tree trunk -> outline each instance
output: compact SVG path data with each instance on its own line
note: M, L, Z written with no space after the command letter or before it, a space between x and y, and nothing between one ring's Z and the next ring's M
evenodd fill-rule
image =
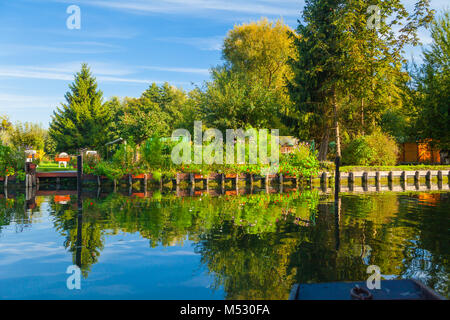
M329 140L329 130L327 125L324 129L324 130L320 144L319 149L318 157L319 161L325 161L327 157Z
M363 136L365 135L364 124L364 98L361 98L361 128L362 132L361 130Z
M338 107L336 99L336 92L334 88L333 89L333 101L334 119L334 123L336 132L336 156L341 157L341 153L340 136L339 128L338 111Z

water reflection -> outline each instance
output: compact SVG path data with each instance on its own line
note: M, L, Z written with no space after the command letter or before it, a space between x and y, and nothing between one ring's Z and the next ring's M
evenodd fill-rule
M156 192L147 195L139 194L132 197L115 193L105 195L95 192L79 198L75 195L63 195L36 197L33 209L23 195L0 199L0 242L3 228L14 224L16 232L25 232L45 210L49 210L54 229L65 239L63 245L72 256L73 263L81 267L84 278L88 278L93 266L102 263L100 259L106 240L121 233L138 234L149 243L148 251L155 247L184 246L185 242L194 243L192 250L201 256L201 263L214 280L211 291L222 288L227 299L287 299L293 283L367 280L366 269L368 265L378 265L386 278L418 278L443 295L449 297L449 215L450 204L449 193L384 193L342 196L337 202L313 189L281 194L257 194L242 196L228 195L218 196L184 197Z

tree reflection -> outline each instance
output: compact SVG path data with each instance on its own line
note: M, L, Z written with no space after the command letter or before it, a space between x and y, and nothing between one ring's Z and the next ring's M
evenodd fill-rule
M342 195L337 217L333 199L325 197L319 201L318 191L304 191L287 194L262 194L239 196L184 198L156 193L146 198L135 198L113 193L102 199L83 198L82 236L79 260L85 278L104 248L105 237L121 232L138 233L149 241L149 247L178 245L187 240L195 242L195 251L201 255L201 261L215 279L214 288L223 287L228 299L287 299L293 283L303 283L337 281L362 281L367 279L366 266L373 264L380 267L382 274L400 278L419 278L442 294L448 296L449 266L448 230L449 226L449 195L444 193L436 193L432 198L422 199L420 193L398 194ZM73 254L74 264L77 259L78 222L76 203L73 199L67 204L52 203L55 227L66 239L64 245Z

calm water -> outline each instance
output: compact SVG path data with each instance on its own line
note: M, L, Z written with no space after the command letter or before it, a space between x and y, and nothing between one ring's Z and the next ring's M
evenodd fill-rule
M449 297L450 251L450 193L384 193L360 195L343 195L337 216L332 198L320 195L316 190L282 194L211 197L207 196L178 198L173 195L156 192L145 198L140 193L133 197L117 194L82 196L82 216L78 215L76 196L37 196L34 204L25 201L25 196L20 194L0 199L0 298L7 299L81 299L287 299L292 285L299 282L323 282L367 279L367 265L378 265L385 279L408 278L420 279L445 297ZM66 268L74 264L80 265L82 270L81 290L68 290Z

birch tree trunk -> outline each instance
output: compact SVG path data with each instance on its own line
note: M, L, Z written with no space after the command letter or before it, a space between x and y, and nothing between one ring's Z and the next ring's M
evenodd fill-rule
M334 87L333 90L333 103L334 119L334 123L336 132L336 156L341 157L341 153L340 136L339 126L338 111L338 107L336 99L336 92Z

